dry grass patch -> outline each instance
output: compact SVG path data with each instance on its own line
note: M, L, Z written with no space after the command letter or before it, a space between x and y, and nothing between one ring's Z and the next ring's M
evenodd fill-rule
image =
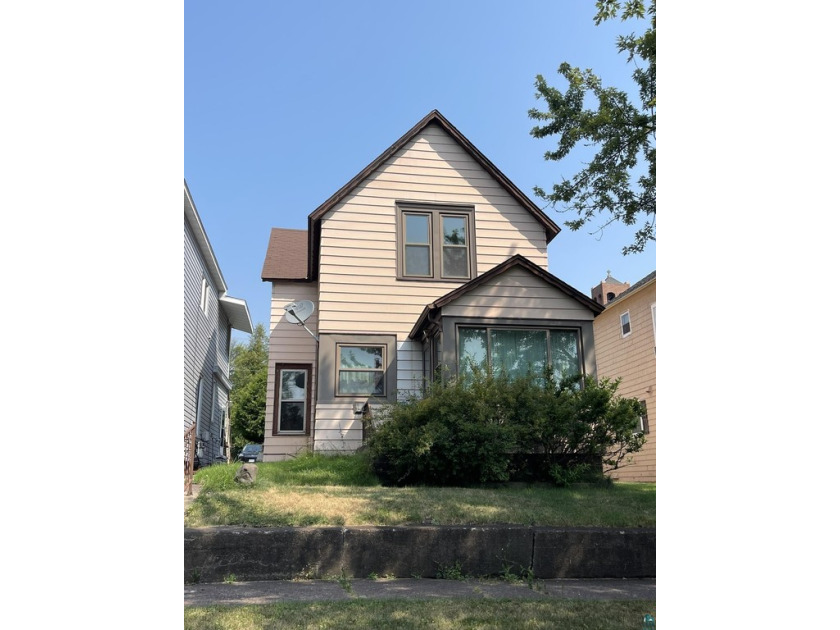
M554 488L510 488L488 489L464 488L404 488L317 486L281 486L213 491L204 489L187 512L184 524L189 527L220 526L340 526L429 524L438 525L474 525L509 524L554 526L655 527L655 489L635 484L617 484L610 488L589 488L581 490Z
M436 525L477 525L506 524L566 527L655 527L655 485L618 483L605 487L558 488L550 485L486 488L418 487L382 487L372 473L363 455L343 456L305 455L289 461L257 464L257 481L251 486L239 486L233 480L239 464L217 465L197 471L196 482L203 489L185 513L185 527L228 526L276 527L283 526L341 526L429 524Z
M211 629L226 630L251 628L340 629L357 628L390 630L394 628L450 630L460 629L552 629L640 630L644 614L656 614L655 603L646 601L512 600L448 599L420 601L396 600L355 600L351 601L286 603L269 605L190 607L184 610L184 630Z

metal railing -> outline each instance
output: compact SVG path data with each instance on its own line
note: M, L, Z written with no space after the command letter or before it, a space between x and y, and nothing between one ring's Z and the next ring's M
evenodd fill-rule
M184 495L192 496L192 490L194 470L194 463L196 443L196 427L194 423L189 429L185 430L184 435Z

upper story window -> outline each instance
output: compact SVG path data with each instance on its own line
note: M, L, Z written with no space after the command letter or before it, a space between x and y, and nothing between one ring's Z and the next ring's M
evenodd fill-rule
M623 338L631 334L631 329L630 316L629 310L621 314L620 318L621 330L621 334Z
M475 261L473 208L458 206L436 206L401 203L398 207L398 278L417 280L468 280L475 277Z

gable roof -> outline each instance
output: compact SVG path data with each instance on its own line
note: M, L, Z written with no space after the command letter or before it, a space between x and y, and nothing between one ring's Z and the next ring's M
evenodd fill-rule
M345 198L368 177L399 151L409 143L411 139L428 126L437 125L450 135L472 158L476 160L493 179L528 211L545 229L547 245L560 231L560 227L544 213L459 131L435 108L380 155L309 215L309 263L307 277L316 280L318 272L317 265L320 243L320 219Z
M272 228L261 276L263 281L281 280L294 281L306 281L308 269L308 234L307 230Z
M448 304L513 268L518 266L531 273L592 311L596 316L603 311L604 307L525 257L517 254L481 275L457 288L426 306L409 334L409 339L414 339L428 324L436 312Z

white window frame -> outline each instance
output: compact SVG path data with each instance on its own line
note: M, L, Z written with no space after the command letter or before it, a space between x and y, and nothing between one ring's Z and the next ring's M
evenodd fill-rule
M632 333L632 329L630 313L629 309L620 315L620 327L621 337L624 338L628 337ZM625 322L624 321L626 315L626 321L627 331L624 330L625 326Z
M367 396L377 398L388 398L387 368L388 364L388 358L387 354L388 350L387 344L378 342L376 343L352 343L340 342L336 344L336 355L335 396L340 398L353 397L363 397ZM383 394L365 393L340 393L340 376L342 372L353 372L376 373L380 374L383 390ZM367 348L370 347L381 348L382 354L382 366L379 368L342 368L340 358L342 348Z
M655 302L651 304L652 325L653 329L654 341L654 345L656 345L656 304Z
M209 319L209 284L206 278L202 278L201 306L201 309Z

